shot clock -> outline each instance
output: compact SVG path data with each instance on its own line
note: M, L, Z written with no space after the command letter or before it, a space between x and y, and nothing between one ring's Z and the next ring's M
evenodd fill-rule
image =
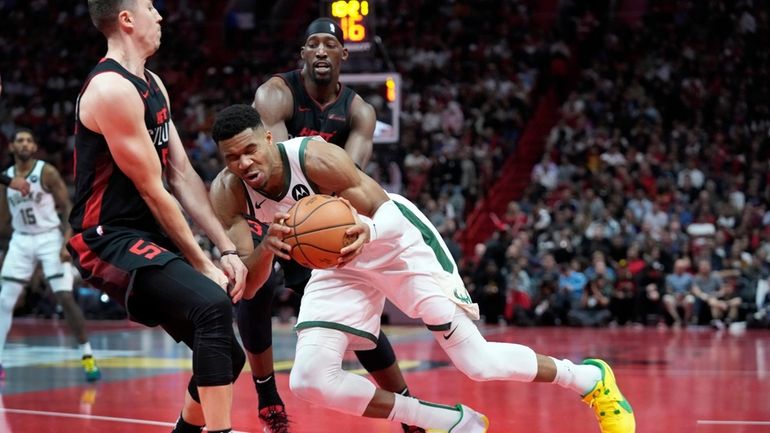
M374 47L374 1L360 0L323 0L321 4L322 10L322 15L328 16L338 22L343 32L344 46L352 53L369 53L373 51Z

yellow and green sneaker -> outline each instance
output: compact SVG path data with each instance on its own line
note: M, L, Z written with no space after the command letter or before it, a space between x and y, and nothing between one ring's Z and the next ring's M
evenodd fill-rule
M605 361L598 359L586 359L581 364L594 365L600 369L602 379L598 381L594 389L583 397L583 401L594 409L602 433L635 433L635 418L632 407L619 390L613 371Z
M101 373L92 355L83 355L81 362L82 367L83 367L86 379L89 382L98 381L101 377Z
M462 404L458 404L454 407L459 411L460 416L459 420L448 430L438 429L427 429L426 433L488 433L489 423L488 418L484 415Z

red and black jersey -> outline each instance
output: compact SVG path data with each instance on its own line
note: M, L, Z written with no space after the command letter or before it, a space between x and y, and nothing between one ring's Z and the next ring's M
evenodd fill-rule
M292 118L285 122L287 129L290 138L301 136L311 136L318 135L328 142L344 147L350 134L352 122L351 105L356 94L353 90L341 83L339 93L334 101L322 106L310 96L304 86L299 69L276 75L284 80L293 93L294 104Z
M81 122L79 116L79 95L76 109L75 148L75 199L69 222L76 234L86 229L100 225L106 225L130 228L153 232L159 232L159 225L133 183L117 166L111 154L104 136L88 129ZM144 79L134 75L113 59L105 58L90 73L80 94L82 96L93 77L100 73L111 72L118 73L134 85L145 105L145 125L156 149L158 157L165 166L169 140L170 119L167 101L158 84L150 73L146 71Z

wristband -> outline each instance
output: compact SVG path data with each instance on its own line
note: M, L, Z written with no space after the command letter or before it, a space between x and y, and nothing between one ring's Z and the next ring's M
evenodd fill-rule
M8 186L10 185L12 179L8 176L4 174L0 174L0 184Z
M235 250L225 250L220 253L220 256L233 255L238 255L237 251Z

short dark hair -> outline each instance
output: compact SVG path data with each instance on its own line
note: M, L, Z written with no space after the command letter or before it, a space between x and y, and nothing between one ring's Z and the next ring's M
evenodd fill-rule
M12 137L12 141L15 141L17 137L20 133L27 133L31 136L33 141L37 144L37 140L36 136L32 130L28 128L22 127L17 129L16 129Z
M93 24L96 28L106 36L112 33L115 29L117 25L117 19L118 15L121 11L129 8L129 6L134 6L136 0L88 0L88 8L90 17Z
M261 118L258 112L251 105L241 104L236 104L225 108L217 113L212 129L212 138L218 144L221 140L225 140L233 137L248 128L253 128L255 129L261 125Z

